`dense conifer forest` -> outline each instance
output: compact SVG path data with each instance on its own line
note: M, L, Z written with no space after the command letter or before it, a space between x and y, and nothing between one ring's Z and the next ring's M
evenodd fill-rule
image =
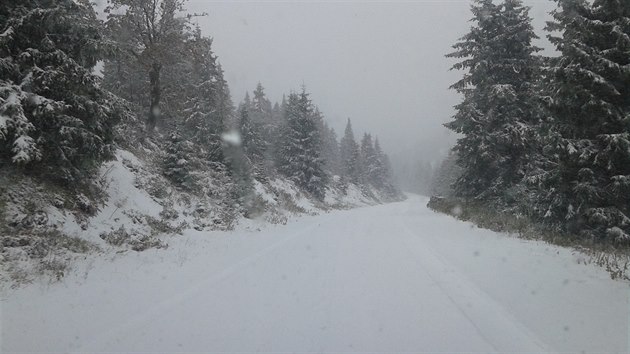
M443 174L438 179L447 180L453 189L442 192L465 202L487 206L504 214L521 216L543 225L549 230L569 234L585 241L626 246L630 238L630 2L614 0L557 0L557 8L546 28L548 38L556 46L558 56L548 57L536 54L541 50L532 43L538 37L533 29L528 7L518 0L491 1L477 0L471 7L473 15L471 30L454 45L455 51L447 56L460 60L452 69L464 70L464 76L451 87L463 97L448 128L461 134ZM457 169L448 168L456 158Z

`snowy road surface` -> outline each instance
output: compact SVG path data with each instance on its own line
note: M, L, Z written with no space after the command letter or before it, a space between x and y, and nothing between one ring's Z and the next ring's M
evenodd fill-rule
M242 228L232 233L189 234L171 239L169 249L126 254L85 264L59 284L36 284L4 294L1 304L2 351L107 352L435 352L533 352L580 351L619 352L628 350L628 284L610 280L606 272L592 265L577 264L581 257L564 249L496 234L427 210L425 197L412 196L403 202L299 218L284 226L269 226L260 231Z

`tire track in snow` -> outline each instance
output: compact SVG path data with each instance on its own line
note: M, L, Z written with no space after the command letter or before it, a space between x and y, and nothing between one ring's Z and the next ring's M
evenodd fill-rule
M451 265L416 232L414 232L403 217L398 217L398 223L404 233L401 241L404 245L407 253L414 261L434 282L456 308L470 323L484 340L498 352L554 352L532 332L503 307Z
M180 292L175 296L166 299L156 304L145 311L130 318L123 324L99 336L76 350L76 352L93 352L95 348L100 348L111 341L116 338L118 334L128 332L131 328L136 328L158 316L165 311L193 297L200 292L205 289L228 278L237 272L245 269L257 261L279 249L294 240L311 232L320 225L319 221L314 219L313 223L308 227L296 233L266 247L248 256L218 272L214 273L203 280L188 288Z

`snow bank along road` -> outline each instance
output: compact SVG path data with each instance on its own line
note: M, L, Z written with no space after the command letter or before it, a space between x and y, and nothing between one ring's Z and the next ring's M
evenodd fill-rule
M299 218L284 226L269 226L258 232L251 225L229 233L189 234L171 239L169 249L126 254L87 263L58 285L33 284L20 290L5 292L1 303L2 351L115 352L330 352L534 352L579 351L620 352L628 350L628 284L611 280L601 268L577 263L579 257L564 249L494 233L428 210L425 197L412 196L403 202Z

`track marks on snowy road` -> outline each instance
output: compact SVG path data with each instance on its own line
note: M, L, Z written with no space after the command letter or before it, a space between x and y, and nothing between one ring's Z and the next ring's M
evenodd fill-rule
M125 333L135 333L131 330L149 326L150 322L159 321L162 314L170 309L180 304L197 296L202 292L212 288L217 284L245 268L250 266L260 259L272 253L286 244L297 238L311 233L318 225L315 221L310 226L294 234L286 235L278 241L220 270L212 272L206 278L191 286L178 292L177 294L151 306L148 310L127 319L118 326L91 339L85 347L87 352L92 348L102 347L106 343L111 342ZM79 347L79 352L83 349Z
M488 295L463 276L458 270L447 262L418 232L411 229L405 220L399 219L404 230L400 239L411 258L415 261L419 268L423 269L455 307L470 323L484 340L497 352L549 352L550 348L539 339L535 335Z

